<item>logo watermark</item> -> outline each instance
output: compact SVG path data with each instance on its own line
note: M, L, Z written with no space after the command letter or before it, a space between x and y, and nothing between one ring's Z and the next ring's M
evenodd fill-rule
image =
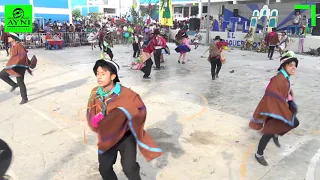
M5 27L4 31L6 32L25 33L32 33L32 18L33 20L32 14L33 16L32 9L32 5L5 5L4 9L5 21Z
M311 9L311 26L314 27L316 26L316 18L317 20L316 11L316 5L306 5L296 4L295 6L294 4L294 9L303 10L307 10Z

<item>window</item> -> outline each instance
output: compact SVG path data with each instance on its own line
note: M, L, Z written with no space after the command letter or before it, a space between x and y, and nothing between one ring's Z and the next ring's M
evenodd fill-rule
M208 13L208 6L203 6L202 13Z
M104 13L111 14L115 14L116 13L116 9L112 8L104 8Z
M174 7L174 14L182 14L182 9L184 8L180 7Z
M191 16L195 16L199 14L199 10L198 7L191 7Z

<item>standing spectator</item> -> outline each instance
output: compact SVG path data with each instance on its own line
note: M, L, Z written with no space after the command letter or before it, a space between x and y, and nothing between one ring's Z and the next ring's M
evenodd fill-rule
M0 39L3 41L5 49L6 49L7 55L7 56L11 55L9 53L9 46L7 33L4 32L4 28L3 24L0 24Z
M305 30L308 25L308 20L306 16L307 15L303 15L303 17L301 21L301 26L302 30L301 35L305 33Z
M301 23L301 19L302 19L299 11L298 10L295 14L295 16L293 16L292 20L292 24L296 26L299 26ZM292 34L296 34L294 33L298 34L300 32L295 32L295 28L292 28Z

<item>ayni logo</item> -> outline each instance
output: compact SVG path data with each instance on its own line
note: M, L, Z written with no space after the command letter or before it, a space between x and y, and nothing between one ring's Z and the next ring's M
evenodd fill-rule
M32 31L32 18L33 20L32 13L32 5L5 5L5 28L5 32L26 33L31 33Z

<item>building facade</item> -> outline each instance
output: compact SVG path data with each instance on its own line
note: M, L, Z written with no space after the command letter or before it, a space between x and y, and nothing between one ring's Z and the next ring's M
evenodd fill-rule
M79 9L81 13L83 16L87 16L89 12L90 13L97 13L97 12L106 14L104 15L107 16L117 16L124 15L127 11L128 13L129 9L132 5L132 0L72 0L72 9Z
M63 21L67 21L68 19L71 23L72 21L71 0L57 0L53 1L45 0L0 0L0 21L3 21L4 17L4 5L11 4L29 4L33 5L33 15L34 19L41 19L39 20L46 19L52 19L52 21L58 20Z
M280 12L279 13L277 19L277 30L286 30L288 25L292 25L292 19L296 12L298 11L302 15L306 15L307 19L311 18L310 10L295 10L294 7L295 4L315 4L318 2L314 1L306 1L302 2L299 0L283 0L280 2L271 2L269 5L269 10L276 9ZM242 3L225 5L223 8L223 16L225 21L230 21L228 20L232 17L238 17L242 20L238 24L238 29L241 29L242 24L246 21L248 26L254 10L259 10L266 4L263 2L256 1L256 4L255 2L247 3ZM258 22L257 29L262 29L263 27L264 22L265 18L261 18ZM317 11L320 16L320 8L316 8L319 9ZM317 7L320 7L320 4L318 4ZM311 21L309 19L309 24Z
M230 21L230 17L238 17L242 20L238 24L238 29L242 28L244 22L247 22L247 26L249 26L251 17L254 10L260 10L266 2L266 0L210 0L210 6L208 4L208 0L172 0L173 8L173 13L174 19L181 20L187 18L194 17L201 18L206 16L209 12L210 7L210 15L215 19L219 19L219 15L222 15L224 21ZM300 1L302 0L269 0L269 9L278 9L279 13L277 23L279 30L286 29L287 26L292 24L292 18L297 10L294 10L294 4L306 4L319 3L317 6L317 13L320 17L320 1L308 0ZM141 5L154 4L158 4L160 0L140 0L139 2ZM310 17L310 10L300 10L300 14L306 15L309 20ZM263 25L263 17L259 22L257 29L262 29Z
M181 20L187 18L193 17L197 17L200 18L205 16L208 12L208 0L172 0L173 9L173 13L174 19ZM209 0L211 1L210 8L210 14L214 16L214 17L218 17L218 15L222 13L221 9L223 5L232 4L237 2L222 0ZM150 3L153 4L158 4L160 0L141 0L138 2L142 5L146 5Z

